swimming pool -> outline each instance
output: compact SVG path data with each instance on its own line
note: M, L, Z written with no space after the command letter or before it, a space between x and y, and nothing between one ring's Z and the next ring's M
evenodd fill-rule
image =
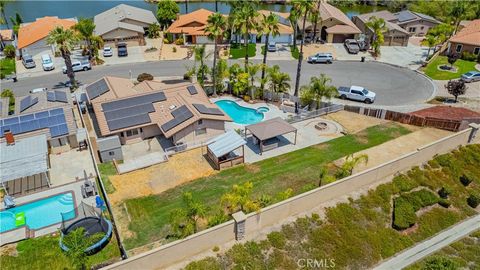
M224 112L230 116L235 123L242 124L254 124L259 122L264 119L264 112L267 112L269 110L267 107L263 107L256 109L249 108L241 106L234 101L226 100L221 100L214 103L219 106Z
M0 233L21 227L23 226L16 226L15 221L15 215L22 212L24 213L26 225L31 229L37 229L61 222L62 218L61 213L69 212L67 217L70 219L75 217L73 194L71 193L66 193L57 195L30 203L5 210L0 212Z

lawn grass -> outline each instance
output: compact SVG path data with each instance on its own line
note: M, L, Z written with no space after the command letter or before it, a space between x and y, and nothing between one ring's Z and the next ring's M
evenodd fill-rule
M237 59L244 58L245 56L245 46L242 44L233 43L230 47L230 59ZM256 44L249 43L248 46L248 56L250 57L254 57L256 54Z
M131 220L128 229L136 234L131 237L124 237L124 243L128 249L140 246L158 240L163 240L168 232L165 228L168 222L171 211L182 206L182 193L189 190L195 198L204 203L210 208L207 214L216 213L220 208L219 203L221 195L231 190L232 185L250 181L254 184L253 195L256 199L263 195L269 195L273 197L289 188L293 189L293 195L299 194L316 187L318 183L318 174L322 166L347 155L372 147L401 136L410 132L407 128L395 123L389 123L368 128L356 134L347 135L324 143L306 148L248 165L243 165L222 171L215 175L197 180L174 188L160 194L127 200L125 201ZM276 203L275 199L269 203Z
M8 75L15 73L16 68L15 65L15 59L13 58L3 58L5 59L0 59L0 79L2 79L6 77Z
M295 48L292 44L290 47L291 51L291 54L294 59L299 59L299 50L298 46L296 47Z
M436 56L424 69L425 74L431 78L437 80L448 80L460 78L461 75L469 71L476 70L475 68L476 62L461 60L463 59L458 59L454 64L455 67L457 67L457 72L442 71L438 69L438 65L449 65L447 56Z
M318 214L298 219L290 224L283 225L279 232L270 233L265 240L258 242L249 241L244 244L236 244L229 250L216 256L192 263L185 268L189 270L198 269L250 269L250 266L262 265L266 269L297 269L297 260L308 258L335 262L335 267L327 267L334 269L369 269L382 260L390 257L404 249L412 246L477 213L467 205L466 199L472 191L480 189L480 177L475 178L471 186L465 187L460 183L459 178L462 174L480 175L480 144L462 147L450 153L439 156L425 165L423 169L415 167L403 175L396 176L392 182L380 185L358 199L336 205L325 210L325 218L321 219ZM408 232L400 232L392 228L391 202L394 196L420 188L437 192L441 187L445 187L452 192L448 199L453 204L448 208L435 206L417 216L417 227ZM470 247L460 253L468 260L478 260L478 242L476 247ZM425 269L445 269L443 268L421 268ZM458 249L462 250L464 246L460 245Z
M23 269L27 270L38 269L74 269L72 262L59 247L59 236L44 236L36 238L29 239L19 242L16 248L18 254L15 256L4 255L0 256L0 263L2 270L19 270ZM114 236L109 243L102 251L92 256L88 256L87 268L88 270L92 266L105 263L109 261L119 259L120 255Z
M115 192L115 188L112 184L109 178L110 175L115 175L117 172L115 167L112 162L107 162L109 163L104 163L98 164L98 166L101 176L105 189L108 194Z
M454 243L429 256L423 260L412 265L406 268L406 270L411 270L432 269L434 268L427 268L428 265L432 265L436 261L447 261L453 264L455 269L476 269L480 268L480 230L479 230L464 238Z

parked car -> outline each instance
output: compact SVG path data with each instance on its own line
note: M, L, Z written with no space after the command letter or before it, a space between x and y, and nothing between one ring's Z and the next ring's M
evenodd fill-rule
M45 88L37 88L30 90L30 92L31 94L43 92L47 91L47 88L43 87Z
M276 52L277 48L276 47L276 43L274 42L269 42L267 48L268 52Z
M357 54L360 50L360 48L358 42L354 39L346 39L344 43L346 50L351 54Z
M48 71L56 69L55 68L54 64L49 54L45 54L41 56L42 66L44 71Z
M106 45L103 49L103 56L105 57L109 57L113 56L113 51L111 47L107 46Z
M72 64L72 68L74 72L81 71L86 71L91 69L91 64L87 61L82 62L80 61L73 61ZM65 65L62 69L62 71L65 75L67 73L67 69Z
M461 76L461 80L465 81L466 82L471 82L480 81L480 72L476 71L469 71Z
M326 63L331 64L333 61L333 57L331 53L318 53L309 57L308 56L307 62L310 63Z
M364 88L365 87L358 86L344 87L342 86L338 88L339 96L342 99L349 99L359 101L361 101L369 104L374 102L376 97L375 93Z
M118 53L118 57L124 57L128 56L127 45L126 43L119 43L117 46Z
M36 66L36 64L31 55L26 54L22 56L22 62L25 67L25 68L29 69L30 68L35 68Z

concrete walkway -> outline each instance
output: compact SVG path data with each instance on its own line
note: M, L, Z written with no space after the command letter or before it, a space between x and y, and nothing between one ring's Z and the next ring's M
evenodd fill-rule
M480 215L477 215L452 227L440 233L429 239L418 244L413 247L378 265L374 269L382 270L391 269L395 270L404 268L427 256L456 241L468 235L474 231L480 229Z

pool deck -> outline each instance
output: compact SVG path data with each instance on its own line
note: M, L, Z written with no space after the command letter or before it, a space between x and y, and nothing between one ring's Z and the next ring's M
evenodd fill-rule
M17 206L24 204L33 202L37 200L44 199L62 193L73 192L75 200L75 209L82 201L89 205L95 205L95 198L94 196L84 199L83 199L81 191L81 187L84 182L83 180L59 186L25 196L15 198L15 202ZM36 237L53 233L57 232L61 225L62 224L53 224L53 225L42 228L33 231L27 232L26 226L0 234L0 247L6 244L16 242L28 238L28 236L32 237ZM0 210L4 210L4 206L0 205Z

